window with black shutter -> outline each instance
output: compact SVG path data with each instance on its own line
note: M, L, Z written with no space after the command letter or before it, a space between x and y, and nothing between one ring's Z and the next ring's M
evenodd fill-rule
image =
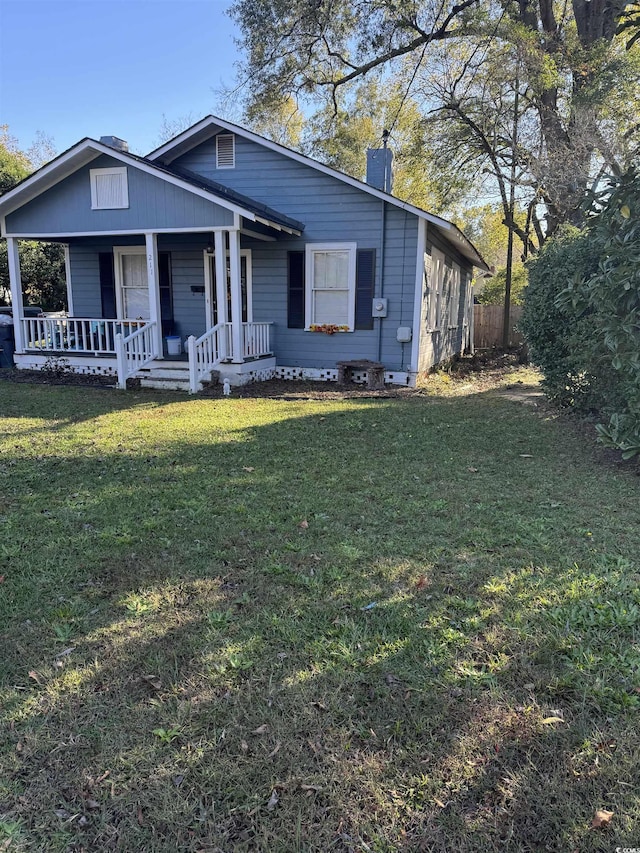
M116 319L117 317L114 266L114 257L112 252L101 252L99 255L99 271L101 298L102 318L107 319Z
M355 330L373 330L372 302L374 294L375 278L375 249L361 249L357 251L356 268Z
M289 251L288 256L288 328L304 328L305 324L305 251Z

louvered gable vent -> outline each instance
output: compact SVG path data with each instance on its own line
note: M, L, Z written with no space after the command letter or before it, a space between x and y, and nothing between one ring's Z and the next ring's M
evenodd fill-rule
M228 168L234 168L235 164L235 135L230 134L219 134L216 139L217 168L221 169Z
M129 208L127 173L126 167L112 167L114 168L90 169L91 193L91 205L93 210Z

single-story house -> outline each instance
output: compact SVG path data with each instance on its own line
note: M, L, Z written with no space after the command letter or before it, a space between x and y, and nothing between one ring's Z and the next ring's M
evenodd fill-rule
M15 335L15 362L18 368L37 369L59 356L78 372L113 375L124 388L129 377L170 380L195 392L212 373L235 384L271 378L337 379L339 362L364 360L383 365L386 382L413 385L419 374L473 347L471 272L488 267L473 245L455 225L390 194L392 154L389 148L369 150L367 182L362 182L223 119L209 116L144 157L131 154L126 143L115 137L82 140L0 197L0 230L7 240ZM68 295L68 317L26 317L23 309L19 244L21 240L57 241L65 246Z

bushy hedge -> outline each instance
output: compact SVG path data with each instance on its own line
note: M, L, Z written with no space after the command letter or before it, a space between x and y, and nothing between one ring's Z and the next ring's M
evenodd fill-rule
M529 267L529 280L521 326L528 343L532 360L542 369L547 392L557 403L596 413L605 421L597 427L601 438L608 445L621 449L626 459L640 453L640 176L633 170L611 183L600 197L600 206L583 231L567 228L547 244Z

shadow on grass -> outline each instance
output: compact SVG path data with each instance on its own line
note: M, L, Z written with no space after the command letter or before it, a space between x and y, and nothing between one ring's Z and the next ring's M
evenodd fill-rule
M96 446L87 449L85 432L73 435L79 454L8 453L3 524L7 653L3 660L5 731L0 811L26 849L288 850L599 850L633 842L638 744L631 716L637 683L636 613L615 612L633 597L638 483L593 467L577 444L518 404L479 397L457 400L353 401L334 404L238 401L152 404L116 436L107 410L94 422ZM607 834L589 830L594 810L604 806L616 812L617 829ZM158 418L170 421L164 435L144 430Z

